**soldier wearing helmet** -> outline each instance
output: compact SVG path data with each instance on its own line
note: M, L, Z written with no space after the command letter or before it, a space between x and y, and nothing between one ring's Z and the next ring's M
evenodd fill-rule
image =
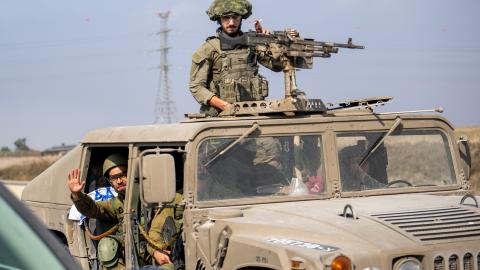
M124 258L122 247L124 236L122 229L124 207L123 205L127 183L127 170L128 162L126 156L119 154L112 154L107 157L103 164L103 174L109 181L118 194L118 196L105 201L97 202L93 201L89 196L82 192L84 187L85 183L80 180L80 169L75 169L70 172L68 176L68 186L71 192L71 198L79 212L88 217L96 219L100 221L118 224L109 231L111 234L101 238L98 244L98 258L105 269L125 269ZM157 263L163 266L159 269L174 269L173 264L168 256L168 252L160 251L150 248L149 251ZM153 231L161 231L165 223L165 219L170 216L167 214L157 216L152 220L151 227ZM163 239L157 239L162 236L153 235L156 241L163 241Z
M268 81L258 73L258 63L272 70L277 72L282 70L283 64L265 52L258 52L237 43L243 34L241 30L242 20L248 18L252 13L252 4L246 0L214 0L207 12L207 14L212 21L217 21L220 26L215 36L209 37L206 41L193 55L189 86L192 95L201 105L200 111L210 116L216 116L222 111L233 109L232 103L242 101L263 100L268 94ZM255 24L257 32L268 33L268 31L262 28L257 20Z

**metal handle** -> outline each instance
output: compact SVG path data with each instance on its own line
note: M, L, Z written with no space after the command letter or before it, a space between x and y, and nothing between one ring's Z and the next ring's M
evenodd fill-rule
M352 219L356 220L357 219L358 219L353 208L350 204L346 204L348 205L345 205L342 216L345 218L348 218L348 214L347 211L350 210Z
M467 205L463 203L465 202L465 200L469 198L473 200L475 203L476 208L479 208L479 205L477 199L475 198L476 197L470 194L465 195L461 200L460 203L462 205Z

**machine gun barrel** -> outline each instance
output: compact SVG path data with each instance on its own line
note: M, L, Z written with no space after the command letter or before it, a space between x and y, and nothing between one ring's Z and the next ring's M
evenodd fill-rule
M305 38L297 38L288 36L285 31L275 31L271 34L266 34L254 32L253 31L244 33L244 40L242 43L249 46L262 45L268 45L272 43L289 46L301 45L305 46L322 47L334 47L338 48L359 49L364 49L365 47L361 45L354 45L351 37L346 44L342 43L328 42L321 41L317 41L313 39Z
M334 47L339 48L358 49L364 49L365 47L361 45L356 45L352 43L352 39L350 37L348 41L346 44L342 43L324 42L318 41L314 41L315 46L318 47Z
M364 49L365 46L353 44L351 37L348 39L347 43L337 43L333 42L317 41L313 39L294 37L289 36L285 31L275 31L271 34L266 34L254 32L247 32L244 34L242 44L253 47L260 45L267 46L274 44L280 45L285 47L286 56L291 57L324 57L322 58L330 57L330 53L338 53L339 48L358 49Z
M239 42L242 45L248 46L256 50L264 50L277 57L285 64L283 70L285 74L285 99L293 99L297 96L296 73L296 69L309 69L313 68L313 58L318 57L326 58L330 57L332 53L338 53L340 48L355 49L364 49L365 46L353 44L352 37L348 39L347 43L337 43L333 42L317 41L313 39L303 38L292 36L285 31L275 31L271 34L265 34L252 31L244 33Z

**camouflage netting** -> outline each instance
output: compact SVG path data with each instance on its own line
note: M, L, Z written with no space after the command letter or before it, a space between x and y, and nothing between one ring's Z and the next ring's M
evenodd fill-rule
M207 11L207 14L213 22L217 20L224 15L234 13L241 15L243 19L248 18L252 13L252 7L251 3L247 0L215 0L212 4Z

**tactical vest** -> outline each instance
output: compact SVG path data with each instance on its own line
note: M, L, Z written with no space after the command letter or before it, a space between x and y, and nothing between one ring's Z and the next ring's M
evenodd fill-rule
M220 44L218 39L211 39L207 41L216 51L220 56L219 59L221 65L219 78L212 80L210 84L210 90L224 100L230 103L244 101L264 100L268 95L268 81L258 73L259 67L257 61L257 55L248 48L237 49L225 51L220 49Z

